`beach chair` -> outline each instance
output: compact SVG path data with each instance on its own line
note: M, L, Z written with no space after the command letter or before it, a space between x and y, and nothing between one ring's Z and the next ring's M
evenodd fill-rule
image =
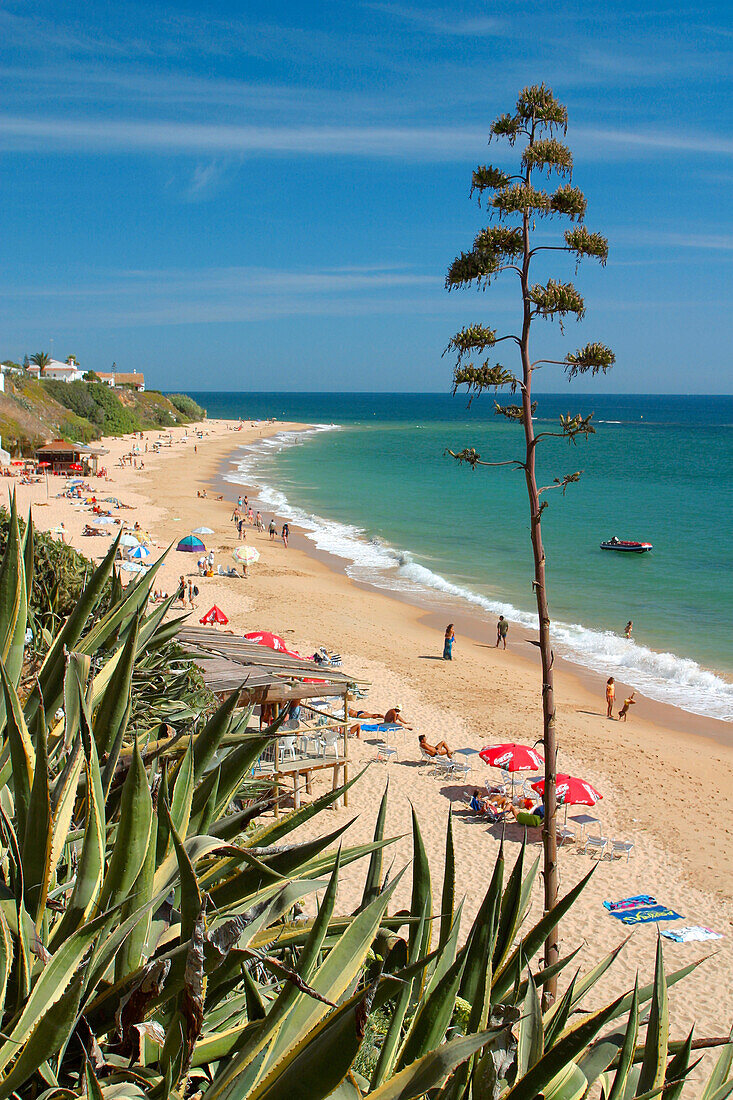
M599 860L603 858L606 852L609 842L608 838L598 835L587 835L582 845L578 847L577 851L579 852L592 854L594 851L598 853Z
M389 763L391 759L397 755L397 749L384 743L378 743L376 762Z
M419 765L421 768L426 766L431 767L435 766L435 758L426 751L421 744L419 745L421 758Z
M567 842L576 840L575 830L574 827L565 825L557 828L557 840L560 845L562 845Z
M325 757L331 753L337 758L339 757L338 743L342 736L340 730L328 730L320 739L321 755Z
M625 853L628 862L635 843L627 841L615 839L611 839L611 855L612 859L617 856L622 857Z
M280 759L284 761L287 757L294 761L297 757L297 751L296 747L297 739L294 735L280 737L279 748Z

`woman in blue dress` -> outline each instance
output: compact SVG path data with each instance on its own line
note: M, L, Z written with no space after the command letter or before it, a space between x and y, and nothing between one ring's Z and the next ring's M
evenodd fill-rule
M443 660L452 660L452 650L455 640L455 636L453 624L452 623L447 626L445 633L444 641Z

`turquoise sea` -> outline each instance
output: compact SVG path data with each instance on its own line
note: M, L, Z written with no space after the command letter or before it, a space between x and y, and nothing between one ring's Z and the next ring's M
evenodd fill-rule
M652 697L700 714L733 721L733 578L730 567L733 542L733 397L540 394L536 428L550 431L562 411L593 411L597 434L575 446L553 439L541 448L541 481L582 469L581 481L566 493L550 492L543 523L548 561L550 604L556 648L571 660L606 675L613 674ZM430 394L322 394L194 393L212 416L272 417L318 425L312 432L278 436L242 451L232 478L256 487L264 513L302 525L315 546L339 557L351 577L382 587L436 600L466 601L492 625L499 611L528 627L534 623L527 504L522 475L507 468L469 470L445 456L445 450L474 446L486 460L500 461L521 453L522 430L494 414L492 398L482 398L468 408L464 397ZM651 554L624 557L599 550L600 541L613 535L653 542ZM635 621L632 642L622 636L627 619Z

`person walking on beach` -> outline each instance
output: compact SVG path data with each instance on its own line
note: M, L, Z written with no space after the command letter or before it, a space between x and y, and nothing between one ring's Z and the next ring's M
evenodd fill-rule
M613 718L613 707L615 700L615 681L613 677L611 677L607 680L606 689L607 715L608 718Z
M176 597L176 602L180 601L181 605L185 606L186 585L185 579L182 574L179 579L179 583L177 592Z
M508 621L501 614L497 623L497 633L496 648L498 648L503 641L503 648L506 649L506 642L509 626Z
M445 633L444 640L443 660L452 660L452 650L455 640L455 634L453 625L452 623L447 626Z
M270 522L269 527L269 533L270 541L274 541L276 534L276 526L273 518Z
M284 523L282 528L281 535L284 547L287 548L288 546L289 532L289 525L286 523Z
M625 630L625 637L629 640L631 637L633 626L633 621L629 620L627 623Z

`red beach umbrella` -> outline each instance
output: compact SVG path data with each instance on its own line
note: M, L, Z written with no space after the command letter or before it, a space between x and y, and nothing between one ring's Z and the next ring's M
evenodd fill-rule
M52 464L51 463L46 461L43 461L38 463L38 468L50 468Z
M80 472L84 469L83 465L79 463L71 463L68 468L73 471Z
M488 746L480 751L479 755L483 761L493 767L497 767L511 773L519 771L529 771L539 769L544 762L543 757L533 748L513 743L509 743L496 746Z
M281 652L298 659L302 659L298 653L289 649L284 641L281 637L270 632L251 632L244 635L244 639L248 640L267 647L277 652Z
M218 624L222 625L226 625L229 621L224 612L219 609L217 605L213 605L211 609L200 619L200 623L206 625Z
M583 805L594 806L603 796L590 783L579 778L558 773L556 781L557 800L559 804L572 805ZM543 778L532 784L532 788L542 796L544 793L545 782Z

